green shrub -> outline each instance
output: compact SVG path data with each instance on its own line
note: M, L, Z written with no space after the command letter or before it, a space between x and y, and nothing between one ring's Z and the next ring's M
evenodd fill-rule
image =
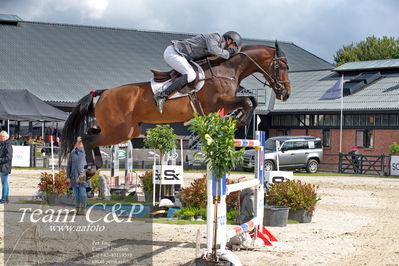
M399 154L399 144L397 142L393 142L389 147L390 153L391 155L395 154Z
M182 189L180 196L186 207L204 208L208 207L207 206L207 197L206 180L206 176L196 179L187 187ZM238 192L234 192L229 194L226 198L226 204L228 209L238 209ZM236 182L231 180L227 180L227 184L231 184Z
M97 192L98 190L98 180L100 173L100 172L98 169L95 174L95 175L90 178L90 181L92 185L92 190Z
M149 171L145 171L145 173L139 177L142 183L143 187L143 191L148 192L152 192L153 190L153 174L152 170L147 170Z
M265 200L268 205L279 206L283 206L290 207L290 209L294 211L302 208L306 209L309 215L312 215L315 209L316 204L320 199L317 195L316 191L320 186L303 183L299 180L289 180L284 182L271 184L271 186L265 195Z
M238 211L233 209L233 210L228 211L226 215L227 220L230 221L235 221L239 213L238 212Z

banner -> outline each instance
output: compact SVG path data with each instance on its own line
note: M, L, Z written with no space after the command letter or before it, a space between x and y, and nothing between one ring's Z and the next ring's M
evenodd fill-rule
M162 185L172 185L170 184L179 185L183 185L183 167L179 165L163 165L163 176ZM160 165L155 165L157 166L153 166L153 173L154 173L153 177L155 180L154 184L160 184Z
M30 167L30 146L14 146L13 144L13 150L12 167Z
M399 156L391 155L390 166L390 175L397 176L399 176Z

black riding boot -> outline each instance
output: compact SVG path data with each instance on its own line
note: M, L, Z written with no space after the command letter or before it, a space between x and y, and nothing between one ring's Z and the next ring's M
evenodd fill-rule
M167 96L176 91L182 88L188 83L187 78L187 74L185 74L180 77L174 80L174 82L164 91L158 93L153 96L155 97L153 97L157 105L158 110L162 115L163 110L163 106Z

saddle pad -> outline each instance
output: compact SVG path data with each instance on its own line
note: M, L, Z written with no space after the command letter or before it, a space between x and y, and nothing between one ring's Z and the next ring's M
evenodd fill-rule
M170 80L163 82L157 82L153 80L155 79L151 79L151 87L154 94L155 94L164 90L173 82ZM199 91L203 86L205 82L204 77L205 79L205 74L201 66L196 63L192 61L191 62L197 67L198 71L198 78L199 82L195 85L195 92ZM178 91L178 92L171 94L169 98L167 99L172 99L186 96L189 94L187 93L182 93Z

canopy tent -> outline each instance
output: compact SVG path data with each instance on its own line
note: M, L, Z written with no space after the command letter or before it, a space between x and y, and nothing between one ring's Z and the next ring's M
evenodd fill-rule
M28 121L41 121L45 122L54 121L65 121L67 117L67 113L64 112L44 102L34 95L27 90L8 90L0 89L0 120Z

